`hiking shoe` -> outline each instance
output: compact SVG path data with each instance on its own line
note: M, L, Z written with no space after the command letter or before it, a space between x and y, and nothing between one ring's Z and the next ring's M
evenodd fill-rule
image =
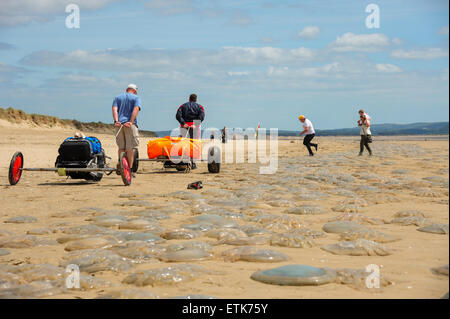
M362 156L364 154L360 153L359 152L358 156Z

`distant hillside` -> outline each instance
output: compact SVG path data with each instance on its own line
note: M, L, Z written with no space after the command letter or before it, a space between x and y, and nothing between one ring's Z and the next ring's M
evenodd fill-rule
M0 107L0 118L9 122L19 124L29 124L33 126L50 128L57 127L70 129L74 129L86 132L101 133L111 133L115 130L113 124L108 124L101 122L81 122L76 120L62 119L52 116L36 114L27 114L26 112L12 108L5 109ZM146 137L157 137L156 132L139 130L140 135Z
M422 135L440 135L449 134L449 122L435 122L433 123L423 123L401 124L372 124L371 131L373 135ZM326 136L349 136L360 135L360 130L358 126L353 128L348 128L328 130L316 130L317 135ZM301 131L291 131L279 130L279 136L297 136Z
M401 124L373 124L371 130L373 135L384 135L388 136L401 135L449 135L449 122L435 122L433 123L423 123ZM328 130L316 130L317 135L326 136L357 136L361 133L359 127L355 127L353 128L347 128ZM279 130L279 136L297 136L301 132L299 131ZM156 131L155 133L160 137L162 137L170 135L171 131Z
M158 137L162 137L169 136L171 135L171 131L157 131L154 133L156 133Z

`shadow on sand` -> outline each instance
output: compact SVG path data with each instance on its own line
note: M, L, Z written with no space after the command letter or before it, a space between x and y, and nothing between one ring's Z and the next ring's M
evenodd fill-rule
M81 182L56 182L40 183L36 185L41 186L76 186L91 185L95 185L99 184L95 182L83 181Z

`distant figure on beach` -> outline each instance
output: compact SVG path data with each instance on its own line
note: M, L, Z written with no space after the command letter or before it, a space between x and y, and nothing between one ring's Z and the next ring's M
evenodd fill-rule
M221 131L222 136L221 134L222 143L225 144L226 142L226 127L225 125Z
M318 144L311 143L311 141L315 136L315 131L312 122L303 115L300 115L299 118L300 122L303 124L303 128L304 130L298 135L300 136L304 134L305 134L305 136L303 140L303 144L305 145L308 150L310 156L314 156L314 154L312 151L311 146L313 146L317 152L318 148Z
M205 115L205 111L203 106L197 103L197 94L191 94L188 102L181 105L178 109L176 114L176 118L180 125L180 135L183 137L196 138L200 138L200 126L196 127L195 122L203 122ZM196 169L196 164L192 161L192 169Z
M370 126L371 126L370 121L371 120L370 116L361 109L360 111L359 109L359 114L360 118L357 123L360 128L360 134L361 138L360 143L360 149L359 156L363 156L364 147L366 148L369 153L369 156L372 156L372 151L369 145L372 141Z
M142 106L140 98L137 95L138 87L134 84L129 84L126 90L126 92L115 97L112 106L112 111L115 129L116 140L119 150L118 149L119 158L121 153L126 152L130 167L133 167L134 154L133 149L139 147L139 136L137 122L136 118Z

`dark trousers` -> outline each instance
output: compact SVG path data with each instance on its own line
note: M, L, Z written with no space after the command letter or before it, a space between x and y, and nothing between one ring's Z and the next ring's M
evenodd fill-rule
M365 146L369 153L370 154L372 154L371 148L369 146L369 136L367 135L361 135L360 146L360 154L362 154Z
M310 155L314 155L314 154L311 149L311 146L317 147L317 144L311 143L311 141L315 136L315 134L308 134L307 136L306 134L303 140L303 143L307 148Z
M180 136L184 138L189 138L193 139L198 137L193 134L196 134L198 130L196 129L195 131L192 127L186 128L188 129L181 127L180 130Z
M187 128L180 127L180 137L193 139L197 139L201 137L197 136L199 135L199 131L198 128L193 129L195 128L190 127L186 129ZM191 163L194 168L195 165L194 160L195 159L191 158Z

